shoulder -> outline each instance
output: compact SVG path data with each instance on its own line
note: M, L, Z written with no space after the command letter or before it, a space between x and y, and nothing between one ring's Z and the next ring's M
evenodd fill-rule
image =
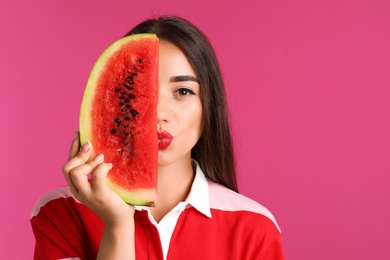
M69 187L62 187L50 191L43 195L36 203L31 213L31 218L32 218L38 215L42 208L47 206L48 204L52 204L54 203L59 204L63 204L63 200L60 199L64 199L73 203L78 203L76 199L75 199L70 191Z
M36 243L35 248L35 254L43 259L68 259L70 257L79 257L76 259L95 259L103 231L104 226L98 216L85 206L74 198L68 187L63 187L48 192L39 199L32 210L30 221L35 239Z
M46 230L44 231L67 233L69 237L73 237L72 233L76 234L84 232L97 233L94 231L90 232L90 230L96 229L100 230L100 226L102 225L100 218L96 214L83 204L75 199L70 191L69 187L64 187L62 188L58 188L48 192L41 197L37 202L34 207L31 214L30 221L33 227L35 233L39 230Z
M209 191L210 199L210 208L212 209L225 211L229 212L246 213L253 213L260 216L270 220L276 227L280 233L280 229L272 213L265 207L259 203L243 195L233 191L223 186L212 181L208 180Z

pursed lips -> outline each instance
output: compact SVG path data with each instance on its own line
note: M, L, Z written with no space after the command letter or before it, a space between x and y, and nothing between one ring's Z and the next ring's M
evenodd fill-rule
M173 137L169 132L165 131L158 131L158 148L161 149L165 149L169 147L172 141Z

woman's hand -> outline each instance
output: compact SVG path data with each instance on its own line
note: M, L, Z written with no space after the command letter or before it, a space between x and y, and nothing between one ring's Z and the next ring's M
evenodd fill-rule
M66 180L74 197L92 210L101 218L105 226L115 227L123 225L126 226L125 222L129 221L133 222L134 207L125 203L106 183L106 178L107 174L112 167L112 164L104 162L104 155L100 154L93 158L91 158L93 151L92 143L88 142L80 149L79 135L77 131L72 142L69 154L68 161L64 164L62 169Z
M104 157L101 153L92 159L93 149L92 145L89 141L80 149L79 135L77 131L72 142L67 163L65 163L62 170L65 177L75 198L95 212L102 220L104 224L104 230L99 249L97 259L108 259L112 260L119 259L135 259L134 230L135 229L133 216L135 211L134 207L125 203L106 183L106 178L107 174L112 167L111 163L104 163Z

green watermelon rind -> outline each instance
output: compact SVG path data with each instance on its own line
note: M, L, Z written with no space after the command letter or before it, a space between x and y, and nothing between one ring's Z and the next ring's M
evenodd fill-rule
M109 179L107 179L107 183L109 187L113 190L127 203L133 205L155 206L156 194L156 190L154 189L138 189L130 191L125 189L117 185Z

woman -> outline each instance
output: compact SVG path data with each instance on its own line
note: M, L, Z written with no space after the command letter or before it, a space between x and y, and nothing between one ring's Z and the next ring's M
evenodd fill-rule
M59 259L64 258L85 259L283 259L280 232L275 220L270 212L259 204L237 193L234 159L228 120L225 93L219 66L213 50L206 37L194 26L184 19L173 17L162 17L143 22L128 33L156 33L160 40L157 124L158 132L169 132L173 137L169 146L158 150L158 179L156 207L129 206L105 184L105 176L113 166L100 155L89 161L94 145L88 142L80 148L77 131L71 147L68 161L64 165L62 170L70 188L58 189L45 195L36 205L31 221L36 239L35 259ZM89 172L93 172L93 182L88 181Z

